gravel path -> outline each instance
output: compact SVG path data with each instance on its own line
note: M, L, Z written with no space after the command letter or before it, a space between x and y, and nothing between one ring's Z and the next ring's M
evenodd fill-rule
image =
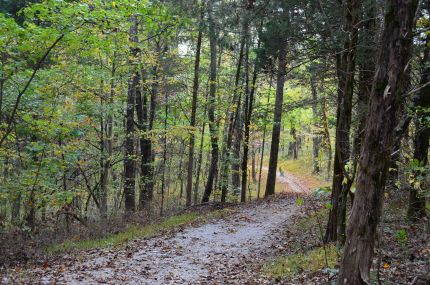
M50 284L187 284L241 284L241 278L234 273L242 270L231 270L246 267L246 260L251 260L272 248L272 244L283 237L279 236L283 227L288 224L289 218L298 210L294 198L278 197L268 201L257 203L252 203L239 209L228 218L193 227L189 227L168 236L163 236L146 240L142 239L131 241L122 248L98 249L78 254L80 261L66 256L61 265L56 265L46 268L34 268L31 275L36 277L30 281L35 283ZM286 175L277 179L283 179L294 192L303 192L306 188L297 181L294 182Z
M290 173L288 172L281 172L278 170L276 174L276 182L280 184L284 185L283 193L284 192L303 193L308 193L310 190L296 177ZM267 167L262 167L262 169L265 173L269 172Z

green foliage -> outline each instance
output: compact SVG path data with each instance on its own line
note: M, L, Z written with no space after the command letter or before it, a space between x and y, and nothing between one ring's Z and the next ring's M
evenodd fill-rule
M280 50L282 48L286 46L288 37L291 33L292 28L290 24L289 17L289 3L285 2L277 3L273 3L274 7L272 7L274 10L273 15L270 19L265 25L263 29L260 33L259 37L261 41L261 47L256 50L258 61L258 63L262 69L268 72L273 70L274 64Z
M424 197L430 194L428 190L429 181L430 177L429 176L430 170L428 165L424 165L416 159L412 159L407 166L406 171L407 176L408 174L408 181L412 188L413 188L417 191L417 195L423 196Z
M396 232L395 237L396 241L402 246L405 246L407 242L408 238L408 235L406 229L401 229Z
M325 187L320 187L316 189L313 191L314 195L318 198L327 198L331 196L331 187L327 186L323 186ZM325 205L327 207L325 208L331 209L333 204L329 203Z
M124 121L130 74L135 71L141 76L139 87L146 105L142 110L150 110L155 103L152 126L149 131L136 120L135 131L128 136L134 137L136 153L130 156L139 167L142 159L139 150L139 138L148 138L152 143L153 160L150 165L156 170L154 203L160 204L161 173L165 172L164 181L165 205L175 202L174 209L183 202L179 194L184 185L185 159L190 133L195 134L197 143L202 137L202 170L210 156L206 155L210 147L209 143L206 93L208 85L209 49L207 38L206 14L203 19L203 35L197 108L197 127L189 128L195 37L200 19L195 16L196 8L183 1L118 0L114 1L92 0L73 1L42 0L36 1L3 1L0 6L7 13L0 13L0 79L2 83L2 100L0 108L0 138L5 137L0 149L0 203L1 220L22 222L34 207L37 220L46 215L47 219L63 217L63 209L70 208L84 218L96 216L103 190L108 193L108 214L117 215L121 210L122 204L124 145L126 135ZM242 31L243 16L236 19L227 15L226 11L244 12L242 7L229 3L216 6L214 11L217 27L220 67L218 71L215 115L221 139L227 112L236 111L237 105L231 103L231 95L234 91L232 82L237 66L238 45ZM289 25L287 10L294 9L298 1L270 3L270 13L261 30L261 49L272 63L282 40L292 35L296 27ZM259 73L251 124L251 141L253 150L266 128L266 142L271 127L276 78L272 79L270 88L267 79ZM285 112L282 122L286 129L295 127L300 135L308 135L314 119L310 108L299 105ZM294 106L310 96L308 84L301 80L288 80L285 89L285 107ZM253 71L254 61L259 59L259 51L255 49L258 24L253 18L249 25L250 31L248 62L249 76ZM137 42L130 40L131 16L136 16L138 21ZM238 95L245 99L245 65L243 62ZM308 161L286 166L289 171L306 171ZM109 171L106 187L102 189L101 183L103 171L106 164ZM237 199L238 189L229 189L229 200ZM141 186L141 175L136 175L136 194ZM17 205L21 211L13 218L12 208ZM206 175L200 174L200 186L205 185ZM31 83L20 98L19 95L31 78ZM290 140L291 136L286 131L281 140ZM161 154L167 149L167 161L163 161ZM230 162L240 162L233 155ZM180 47L185 47L185 54L181 54ZM234 27L227 31L222 25ZM11 115L17 102L16 114ZM48 49L59 39L54 48ZM151 102L152 93L156 99ZM204 133L201 128L206 124Z
M179 18L175 11L158 2L133 0L105 1L98 0L70 1L45 0L41 1L18 1L15 6L10 3L2 3L0 8L10 11L12 15L0 13L0 79L3 83L0 116L0 138L5 134L8 124L8 116L13 110L18 94L28 82L37 65L54 41L64 35L58 45L51 50L19 102L12 129L0 149L0 169L5 170L0 189L0 208L5 209L10 202L21 201L24 212L29 212L28 205L54 212L71 203L89 197L98 198L98 176L101 158L114 162L122 160L121 148L113 145L114 151L109 158L105 151L100 152L100 122L106 123L110 116L113 121L113 137L117 145L123 137L122 121L127 89L128 63L130 59L130 48L139 48L145 55L141 62L142 66L160 66L161 56L150 39L157 37L166 44L176 39L172 29L187 26L188 17ZM138 47L129 41L128 36L131 23L129 19L132 14L138 14L142 29ZM179 126L171 135L176 138L185 134ZM113 164L111 169L116 170L122 165ZM116 94L114 99L108 100L109 94ZM119 181L109 186L118 188ZM154 83L148 80L147 85ZM81 173L87 173L85 178Z

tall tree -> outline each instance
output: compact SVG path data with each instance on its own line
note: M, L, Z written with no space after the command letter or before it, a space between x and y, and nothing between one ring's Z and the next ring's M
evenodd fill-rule
M272 138L270 152L268 172L266 187L265 197L267 197L274 194L275 192L276 175L277 171L278 154L280 138L282 111L283 98L285 78L286 76L286 52L287 44L284 39L280 44L278 53L277 58L278 62L277 71L277 82L274 115L272 133Z
M430 84L430 74L429 43L430 35L427 36L421 64L421 70L420 89L414 99L414 108L416 113L415 126L414 144L413 163L415 164L416 168L414 175L416 179L421 176L422 177L426 175L428 164L428 154L430 134L430 129L428 121L428 116L430 108ZM414 221L422 218L426 216L426 210L425 206L426 202L425 195L419 192L417 188L412 185L409 189L410 193L408 211L408 217Z
M203 26L204 9L202 8L201 14L199 22L199 30L197 38L196 51L194 67L194 77L192 95L192 105L190 123L190 127L192 128L190 136L189 146L187 174L186 199L186 205L189 206L191 205L192 195L192 180L193 174L194 156L195 140L194 129L196 125L197 98L199 86L199 74L200 58L202 38Z
M156 101L159 91L160 71L161 59L168 48L167 44L162 47L160 36L156 36L154 41L156 57L155 62L150 70L141 69L142 77L142 85L139 91L144 93L141 100L139 95L137 97L138 101L136 106L137 110L139 126L141 132L140 139L140 153L141 159L140 170L141 180L139 200L139 208L150 211L152 201L154 194L154 171L153 166L155 158L152 145L151 132L153 129L156 105ZM143 80L144 74L146 78L147 82ZM149 103L148 100L148 94L149 96Z
M356 189L356 195L347 230L347 237L341 263L337 284L357 285L370 283L370 270L376 236L377 227L381 216L385 185L389 162L394 140L394 130L399 121L399 113L402 97L405 72L410 56L413 36L412 31L416 9L418 4L418 0L387 0L384 29L381 44L381 48L377 65L378 70L373 83L364 138L362 143Z
M275 188L280 138L281 129L284 91L284 86L286 78L287 54L287 47L290 36L294 29L291 25L290 18L290 14L293 15L294 8L290 5L294 4L280 1L275 3L280 5L277 9L278 13L273 20L267 23L266 31L260 35L262 43L261 64L273 64L273 60L277 59L277 68L276 72L277 80L273 121L271 146L270 151L268 171L265 196L266 198L275 193Z
M126 111L126 136L124 144L125 151L124 166L124 181L125 211L130 212L135 211L135 177L136 173L135 160L135 152L134 133L135 127L134 118L136 91L138 89L140 77L136 64L138 53L137 47L132 45L130 52L130 76L128 84L128 89ZM137 45L138 41L138 19L136 15L131 16L130 38L130 42Z
M216 85L217 74L216 49L217 41L216 37L215 24L213 17L213 0L209 0L208 5L209 36L210 46L210 89L208 101L208 112L209 126L211 145L211 161L207 181L202 199L202 203L208 202L212 192L214 184L215 176L217 175L218 159L218 129L215 120Z
M101 152L100 169L100 213L102 218L106 218L108 209L108 187L109 177L111 172L111 168L113 151L113 118L112 111L109 111L106 117L106 123L103 122L103 114L101 117L101 123L100 121L101 129L100 131L101 135L100 146ZM112 107L114 103L115 93L115 89L116 81L115 83L116 61L117 54L116 49L116 39L114 42L114 50L112 59L111 74L110 85L110 89L109 96L107 100L108 105ZM101 96L101 104L103 104L103 100L103 96ZM106 60L108 63L108 58Z
M233 135L234 133L234 139L232 152L231 163L231 180L233 189L236 191L240 189L240 156L241 146L243 138L243 117L246 110L243 110L242 101L245 101L242 95L249 96L245 94L242 94L246 92L240 92L238 99L235 113L234 128Z
M344 241L345 231L346 199L352 183L352 179L347 169L350 153L350 142L349 138L350 134L352 110L352 103L354 83L356 51L358 32L358 24L360 17L360 0L347 0L344 8L345 12L345 29L347 33L342 52L337 57L338 86L337 115L335 149L334 168L332 190L332 197L331 201L332 207L330 211L325 241L333 241L339 239L341 245Z
M262 172L264 157L264 153L265 151L266 139L267 125L265 122L263 128L262 140L260 150L260 154L259 173L257 191L257 199L261 198L260 197L261 190ZM271 95L273 79L273 73L271 70L270 74L269 85L269 89L267 93L267 104L269 104ZM265 118L268 114L264 114L266 115Z
M362 139L367 116L367 109L371 91L373 78L375 73L375 63L377 59L376 36L377 33L376 28L376 5L375 1L366 1L366 7L364 7L363 16L363 24L359 36L359 41L357 53L359 73L358 78L357 103L356 111L358 123L354 137L353 156L353 172L355 173L359 158Z
M254 65L253 75L252 77L251 88L249 92L249 96L247 95L245 99L244 110L245 115L244 126L244 143L243 148L242 169L241 198L241 202L245 202L246 197L248 174L248 156L250 140L250 131L254 100L256 89L256 85L258 73L258 65L257 61ZM252 164L253 174L253 179L255 182L255 158L253 158ZM257 48L260 48L260 42L258 39ZM248 87L246 91L248 95ZM247 53L250 51L247 49ZM248 58L247 60L246 60L248 65ZM253 153L254 156L256 155Z
M313 133L312 144L313 142L313 166L312 173L317 174L321 173L320 172L319 153L320 143L321 139L319 129L318 131L318 126L316 123L317 122L319 118L318 105L318 100L317 89L314 75L311 75L310 82L311 86L312 102L312 109L314 120L316 125L314 126L316 130Z
M225 129L223 139L223 147L221 157L222 157L221 166L220 180L221 184L221 203L226 201L228 186L229 169L230 165L230 155L233 139L233 134L237 127L234 127L238 124L237 120L238 112L240 112L240 108L238 108L240 105L240 79L241 73L247 35L247 16L245 18L242 29L242 35L240 43L238 60L236 69L234 86L232 100L232 105L237 107L235 111L227 110L227 118L225 124Z

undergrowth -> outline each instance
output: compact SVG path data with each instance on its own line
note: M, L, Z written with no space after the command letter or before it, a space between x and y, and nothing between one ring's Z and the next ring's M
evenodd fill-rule
M323 247L319 247L301 254L301 253L278 257L274 260L264 264L263 269L264 274L275 279L279 279L290 278L305 271L310 273L327 268L334 268L337 263L338 257L338 253L336 247L333 245L329 245L324 249Z

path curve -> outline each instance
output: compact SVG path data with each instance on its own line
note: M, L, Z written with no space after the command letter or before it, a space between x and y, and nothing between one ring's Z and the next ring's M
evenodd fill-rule
M241 207L228 218L193 227L189 227L172 234L155 238L133 240L121 248L101 249L80 253L78 262L75 258L65 256L61 264L31 269L31 283L44 284L149 284L153 285L162 284L243 284L244 280L230 269L235 268L246 268L246 260L254 260L258 256L271 250L279 241L283 227L287 225L298 208L294 198L285 195L263 202L254 203ZM295 191L305 191L306 187L291 179L291 176L284 176L285 181ZM234 272L242 272L242 269ZM29 283L27 279L24 283Z
M283 192L304 193L309 193L310 189L303 184L299 179L290 173L288 172L282 172L282 173L278 170L276 173L276 182L284 185L284 187ZM262 170L267 173L268 171L268 167L262 167Z

